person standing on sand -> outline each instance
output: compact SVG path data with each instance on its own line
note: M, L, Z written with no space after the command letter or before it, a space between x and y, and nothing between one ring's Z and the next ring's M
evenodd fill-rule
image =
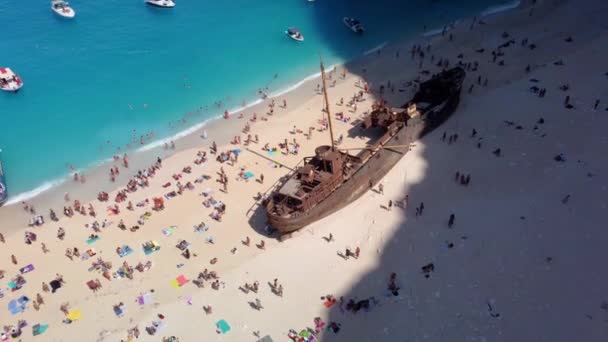
M1 243L5 243L5 239L3 234L1 232L0 235L0 241Z
M388 205L388 211L391 211L393 203L392 200L389 200Z
M384 193L383 189L384 190L383 184L381 182L378 187L379 193L383 195Z
M11 255L11 260L14 265L17 265L18 264L17 259L15 255Z
M260 183L263 184L264 182L264 175L262 174L260 174Z
M356 247L354 255L355 259L358 259L360 254L360 247Z

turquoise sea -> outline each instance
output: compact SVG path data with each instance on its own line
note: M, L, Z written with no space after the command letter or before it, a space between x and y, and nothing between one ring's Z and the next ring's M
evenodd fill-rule
M174 9L154 8L139 0L70 1L77 14L74 20L61 19L50 10L50 1L0 1L0 16L3 20L3 32L0 41L0 66L10 67L22 77L25 86L18 94L0 93L0 146L9 190L13 201L23 198L19 194L46 186L69 174L68 164L80 169L90 167L120 151L142 147L140 136L148 134L145 144L176 134L232 108L256 101L258 89L268 85L270 92L277 92L318 71L318 58L321 53L327 66L348 61L381 44L421 34L425 25L431 30L456 19L478 14L485 9L499 5L505 0L332 0L229 0L225 1L177 0ZM341 22L343 16L352 16L361 20L367 31L363 36L354 35ZM288 26L297 26L305 36L303 44L292 41L283 33ZM213 104L218 101L224 102L221 109Z

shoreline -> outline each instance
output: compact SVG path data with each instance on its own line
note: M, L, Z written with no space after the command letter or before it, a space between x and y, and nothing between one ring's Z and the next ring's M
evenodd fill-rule
M181 147L180 141L187 139L191 142L195 135L199 137L201 133L207 129L217 129L219 123L225 121L221 112L224 108L218 108L218 114L184 129L170 136L149 142L144 145L126 152L129 158L136 160L142 159L146 161L151 160L149 156L141 156L140 154L153 152L168 156L161 149L165 143L175 142L178 147L173 153L188 149L188 147ZM36 206L52 206L59 194L77 192L76 184L70 184L73 172L44 182L30 190L24 191L15 195L10 195L3 207L11 207L24 201L29 202L35 202ZM431 39L441 34L443 27L426 31L423 30L411 36L399 38L395 43L384 41L354 57L342 63L327 66L327 73L339 67L347 68L362 62L371 55L384 49L402 45L407 42L415 41L416 38ZM258 98L243 106L227 109L231 116L249 110L255 112L256 109L262 109L265 102L283 96L287 96L309 83L319 82L320 72L316 72L305 77L291 85L289 85L270 93L267 98ZM482 17L497 15L511 11L523 6L525 1L516 0L503 4L491 6L477 14ZM111 157L95 161L88 166L74 171L87 176L88 181L97 180L96 176L92 178L88 174L98 175L100 169L107 168L113 165L113 159ZM450 27L473 17L456 18L452 23L446 23L446 32L450 30ZM209 138L202 141L203 145L213 140ZM56 199L48 201L43 200L44 196ZM136 165L146 166L146 164L136 161ZM97 194L88 194L87 200ZM297 97L294 93L289 97ZM56 192L56 194L47 194L50 192ZM225 129L220 130L227 133Z

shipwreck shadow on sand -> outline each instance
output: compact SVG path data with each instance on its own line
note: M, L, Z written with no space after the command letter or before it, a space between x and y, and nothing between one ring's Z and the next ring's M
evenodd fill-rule
M344 298L344 305L334 304L324 318L327 323L336 322L341 325L338 333L325 329L321 335L321 341L563 341L577 340L577 329L565 324L561 313L551 310L540 312L535 306L548 305L545 295L557 283L567 283L565 288L575 291L578 280L565 280L560 273L537 280L535 274L546 269L552 247L550 242L533 240L537 227L528 220L536 211L507 183L496 184L489 195L476 188L474 179L471 186L464 187L453 179L455 172L462 170L485 178L509 166L508 161L492 154L493 146L476 147L478 140L468 137L475 123L464 115L475 114L466 109L475 98L467 95L466 90L477 74L468 75L465 80L460 106L451 118L441 126L421 139L414 155L405 157L421 159L426 169L421 177L395 195L366 194L357 201L378 201L376 208L390 200L401 200L407 193L410 204L405 208L393 208L390 214L399 216L394 232L381 235L385 244L380 250L363 253L379 253L379 261L344 292L331 295ZM397 1L328 1L315 17L329 42L336 39L335 13L354 7L353 15ZM347 65L348 70L374 87L387 81L383 76L364 68L356 61ZM266 224L264 212L258 209L250 221L257 231ZM411 98L408 93L398 91L388 103L393 106L400 106ZM442 139L444 132L461 134L459 142L451 145ZM599 340L601 329L595 328L585 332L586 340ZM397 291L388 291L387 286L391 272L395 272ZM356 313L342 311L351 299L360 310ZM557 225L564 218L553 214L545 226ZM327 232L320 224L313 224L320 241ZM494 251L504 246L516 248L512 254ZM485 164L470 168L466 161L485 160ZM416 216L416 208L421 202L425 203L424 215ZM452 213L457 210L454 226L447 223ZM520 295L530 299L532 304L517 301ZM481 118L494 122L496 128L501 118ZM374 219L382 220L382 213L378 212ZM395 53L389 48L379 54ZM585 323L589 317L579 319L578 324ZM398 164L391 172L401 172ZM341 53L340 44L336 44L336 52ZM352 210L352 204L341 211ZM557 291L559 298L566 293ZM424 39L413 39L420 44ZM360 222L371 226L373 222ZM431 67L433 73L439 68Z

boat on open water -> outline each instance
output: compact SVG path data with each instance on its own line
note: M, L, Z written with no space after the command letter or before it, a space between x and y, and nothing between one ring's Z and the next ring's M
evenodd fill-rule
M304 41L304 37L299 30L295 27L289 27L285 32L289 37L299 42L300 42Z
M365 31L364 28L360 22L360 21L354 18L350 17L344 17L343 19L343 23L352 31L356 33L362 33Z
M70 19L74 18L76 13L75 12L73 8L69 5L69 3L63 0L52 0L51 3L51 9L58 15L62 17Z
M412 98L399 108L389 108L383 102L373 106L373 111L364 118L360 124L360 132L370 137L370 144L354 156L347 152L354 149L339 150L335 145L329 110L324 68L321 63L321 70L330 135L332 144L317 147L314 156L304 158L303 163L281 179L273 191L263 202L269 224L283 235L290 233L333 213L359 198L383 178L410 149L411 144L445 122L457 109L460 99L461 89L466 72L459 67L446 70L419 84L419 89Z
M175 7L175 2L172 0L146 0L146 3L152 6L163 8L171 8Z

